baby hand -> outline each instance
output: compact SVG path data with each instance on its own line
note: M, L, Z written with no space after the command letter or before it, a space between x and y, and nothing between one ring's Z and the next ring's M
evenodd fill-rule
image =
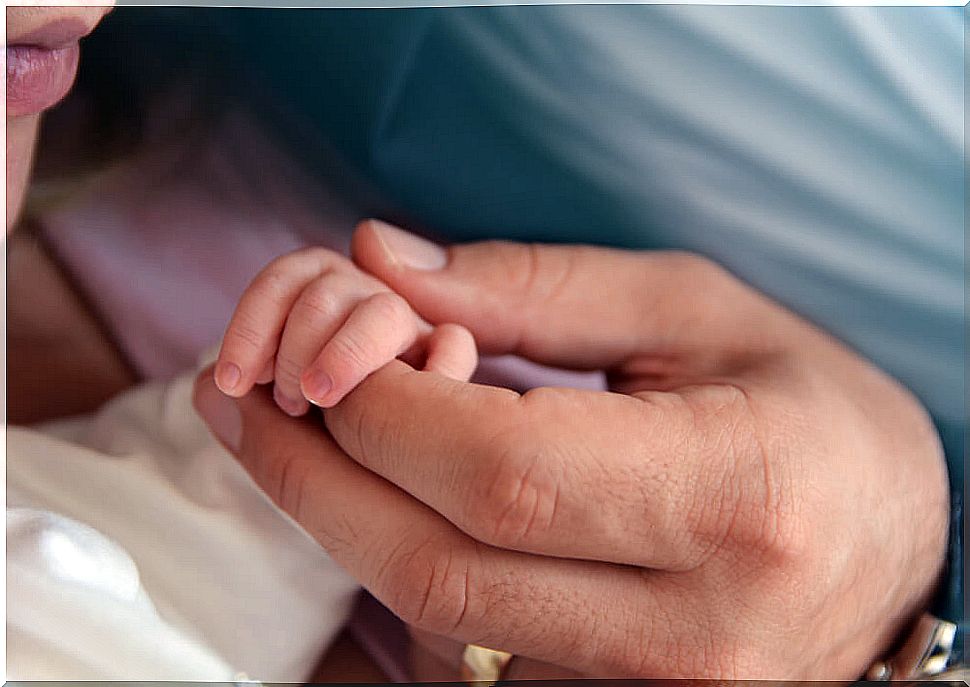
M308 401L325 408L334 405L369 375L398 356L414 366L466 381L477 366L477 351L471 334L461 326L448 324L433 327L417 316L405 300L375 278L359 270L351 261L332 251L320 248L308 248L280 257L263 269L244 292L227 329L215 368L215 383L224 393L237 397L245 395L255 383L274 382L274 398L281 409L293 416L303 415L309 408Z

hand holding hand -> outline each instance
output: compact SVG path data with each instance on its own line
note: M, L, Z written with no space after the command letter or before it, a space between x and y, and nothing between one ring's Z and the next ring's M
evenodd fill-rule
M394 361L377 370L324 416L333 437L270 412L259 397L216 409L204 380L199 383L199 409L265 489L386 605L422 632L496 648L591 677L856 678L928 598L942 561L947 519L945 468L935 430L919 404L895 382L831 338L701 258L684 254L489 243L438 249L392 227L365 223L354 239L355 261L407 300L429 323L462 323L487 354L516 353L541 363L608 372L610 392L544 388L524 393L463 383Z

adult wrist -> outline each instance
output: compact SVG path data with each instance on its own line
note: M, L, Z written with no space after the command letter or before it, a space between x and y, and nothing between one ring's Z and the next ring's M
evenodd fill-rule
M962 460L965 443L963 430L944 426L937 424L945 446L950 470L950 520L946 563L935 600L930 606L895 644L895 648L871 666L865 677L870 680L952 679L965 681L969 678L967 641L968 629L965 604L963 543L964 545L964 476Z

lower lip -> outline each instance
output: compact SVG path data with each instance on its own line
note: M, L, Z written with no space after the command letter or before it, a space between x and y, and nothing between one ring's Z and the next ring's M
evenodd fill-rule
M66 95L73 83L77 70L79 54L79 45L75 43L54 50L36 46L15 45L6 48L6 110L8 118L38 113L54 105Z

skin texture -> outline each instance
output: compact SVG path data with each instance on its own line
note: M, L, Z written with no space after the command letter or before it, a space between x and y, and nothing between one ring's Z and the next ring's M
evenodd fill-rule
M397 229L372 222L361 225L354 239L354 261L403 296L428 323L457 322L470 330L483 354L515 353L541 363L608 373L610 392L542 388L525 393L465 383L394 361L372 374L323 416L327 428L280 414L263 392L235 400L214 392L210 372L198 380L196 405L210 426L266 491L376 596L420 633L507 650L517 655L515 677L563 675L804 679L850 679L859 676L926 601L942 566L947 518L945 465L938 439L925 411L902 387L842 345L702 258L687 254L490 243L457 246L442 252Z

